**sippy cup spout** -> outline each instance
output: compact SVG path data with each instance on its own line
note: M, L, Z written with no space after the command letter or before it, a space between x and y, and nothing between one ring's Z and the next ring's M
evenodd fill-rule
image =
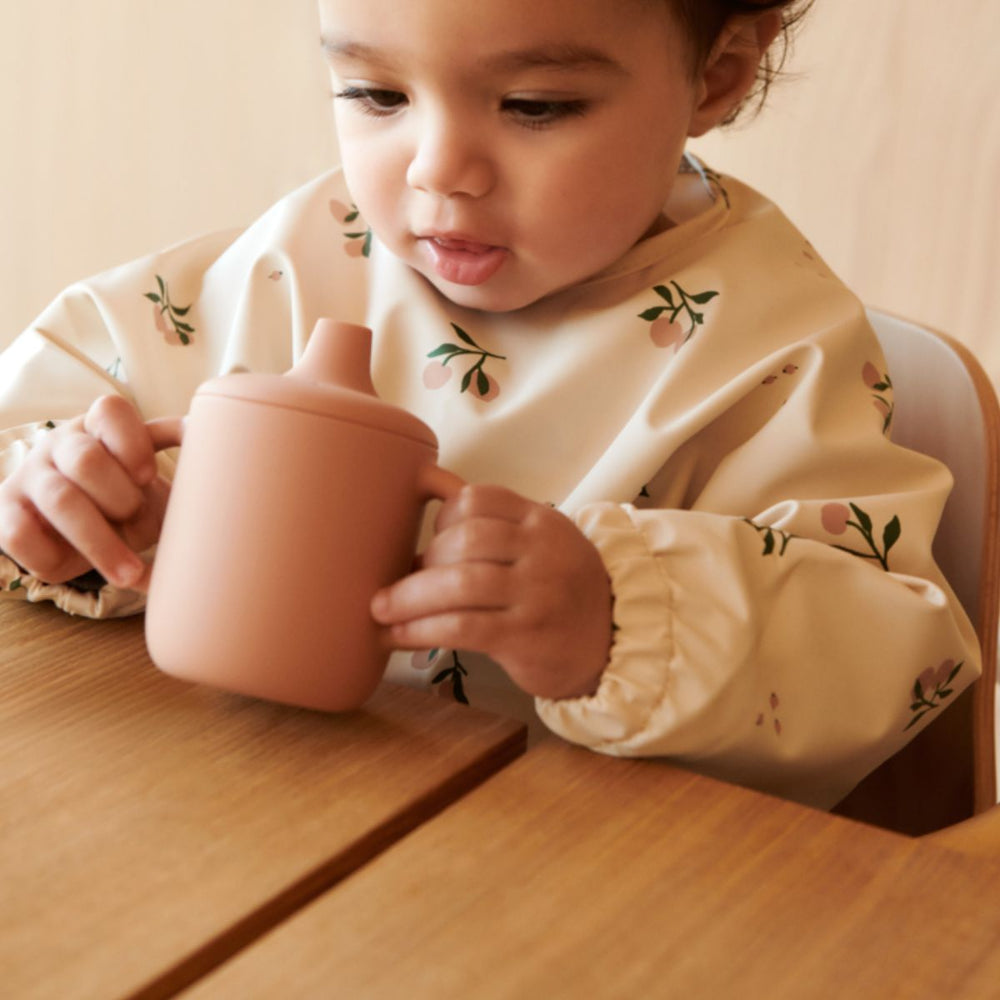
M293 377L321 384L329 384L372 395L375 391L370 374L372 333L370 329L362 326L326 318L317 321L303 354L288 374Z
M212 397L293 410L299 414L336 421L399 435L436 449L437 440L432 430L415 415L379 399L370 375L373 335L368 327L326 318L317 322L301 356L284 375L245 372L221 376L203 383L194 394L196 398ZM251 420L255 410L241 408L245 420Z

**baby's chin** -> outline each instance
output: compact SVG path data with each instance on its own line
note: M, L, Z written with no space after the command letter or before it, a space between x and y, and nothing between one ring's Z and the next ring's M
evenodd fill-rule
M491 282L476 286L460 285L443 280L439 276L418 270L425 281L434 288L441 297L451 303L466 309L482 312L500 314L517 312L545 299L560 289L546 290L532 290L501 287L499 282L491 288Z

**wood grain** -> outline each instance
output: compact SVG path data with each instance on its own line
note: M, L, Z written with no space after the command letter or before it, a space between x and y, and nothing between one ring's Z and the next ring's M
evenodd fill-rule
M710 998L977 998L995 995L1000 976L1000 869L907 838L646 761L622 761L553 742L541 744L184 994L184 999L362 997L367 1000L536 997L557 1000L657 997Z
M524 727L418 691L384 685L362 711L330 716L251 700L177 682L156 670L146 656L141 621L96 622L71 619L52 608L0 603L0 994L22 1000L170 996L495 771L524 749Z
M1000 862L1000 805L967 820L935 832L924 838L927 843L965 854L987 858L994 862Z

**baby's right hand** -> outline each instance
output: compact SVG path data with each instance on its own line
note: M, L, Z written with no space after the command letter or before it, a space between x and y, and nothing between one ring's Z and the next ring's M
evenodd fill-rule
M122 397L111 395L96 400L85 414L56 427L37 442L23 462L0 486L0 549L29 573L48 583L62 583L95 568L112 584L125 588L140 584L148 569L136 553L148 547L158 538L170 485L158 474L153 436L134 407Z

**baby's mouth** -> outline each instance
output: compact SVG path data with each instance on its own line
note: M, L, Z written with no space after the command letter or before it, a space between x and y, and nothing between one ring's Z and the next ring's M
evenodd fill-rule
M473 286L482 284L493 277L507 259L508 253L506 248L469 239L463 236L439 235L429 235L420 238L419 243L428 258L433 271L444 280L457 284Z

